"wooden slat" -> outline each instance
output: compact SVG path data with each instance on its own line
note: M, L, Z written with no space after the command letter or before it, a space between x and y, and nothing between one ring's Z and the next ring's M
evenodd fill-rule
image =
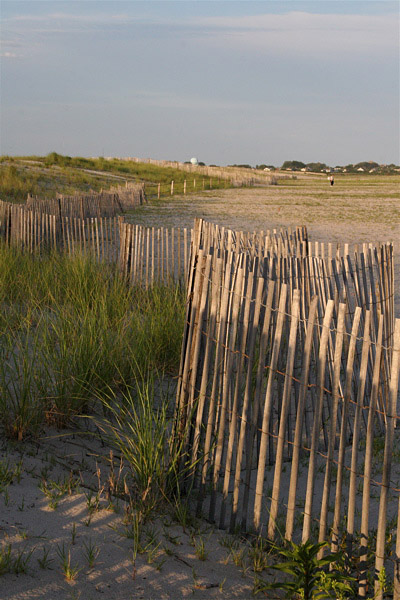
M276 452L274 476L268 527L268 537L273 540L275 533L280 495L281 479L283 464L283 455L285 439L285 430L289 409L289 405L292 383L293 370L296 351L296 342L298 326L300 315L300 291L296 288L293 292L293 299L291 311L291 317L289 337L288 350L286 361L286 369L279 428L277 448Z
M334 307L334 301L329 299L326 307L320 339L320 343L318 359L318 376L317 383L318 391L317 404L314 411L314 417L310 451L305 505L302 541L304 544L310 537L313 499L314 493L316 462L316 457L320 435L321 419L324 394L325 372L328 345L331 321Z
M285 318L285 314L287 293L287 285L283 284L281 288L276 327L271 358L269 367L267 389L264 404L264 409L262 421L261 441L258 461L257 478L254 507L254 514L253 521L255 530L259 532L261 521L261 509L263 496L264 478L266 462L270 413L271 415L273 384L281 342L283 326Z

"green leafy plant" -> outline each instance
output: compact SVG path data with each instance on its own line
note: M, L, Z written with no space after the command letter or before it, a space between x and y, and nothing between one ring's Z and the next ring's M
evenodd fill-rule
M325 598L345 598L353 592L350 582L354 579L348 575L343 567L343 555L339 553L331 553L321 558L317 558L320 550L328 545L327 541L315 544L307 540L304 544L296 544L291 542L288 548L275 548L279 556L286 561L269 567L289 576L288 578L280 581L271 583L259 580L258 585L258 591L279 590L286 592L286 597L292 599L298 598L302 600L319 600Z
M1 547L0 550L0 576L4 574L12 571L12 547L11 543Z
M2 338L0 346L0 419L3 424L7 437L21 441L29 433L38 433L43 419L43 394L37 379L41 368L39 363L40 351L40 334L28 324L19 332L7 332Z
M24 549L17 552L14 557L12 571L16 574L27 573L29 563L33 553L34 549L28 550Z
M47 499L49 503L49 507L54 510L57 508L60 501L63 497L67 495L71 495L72 491L78 487L78 481L70 477L68 477L58 481L52 480L42 479L39 485L39 489L43 492Z
M179 365L184 318L185 294L181 287L171 282L167 285L156 284L146 289L128 285L114 264L98 264L93 257L77 253L72 256L51 253L35 256L0 243L0 300L2 307L0 314L0 421L8 437L19 440L38 435L45 423L62 427L71 424L76 415L87 414L93 407L96 393L108 393L108 389L123 389L143 373L158 372L175 374Z

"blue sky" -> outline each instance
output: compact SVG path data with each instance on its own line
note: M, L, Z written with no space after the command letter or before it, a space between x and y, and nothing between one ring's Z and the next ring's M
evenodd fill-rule
M261 163L280 165L284 160L321 161L333 165L372 159L382 163L399 162L399 3L383 1L249 1L123 1L32 1L1 0L1 154L46 154L52 151L72 155L134 156L186 161L194 155L208 164Z

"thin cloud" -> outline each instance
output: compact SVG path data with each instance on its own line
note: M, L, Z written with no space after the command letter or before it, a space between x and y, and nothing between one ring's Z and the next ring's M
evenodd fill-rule
M398 51L399 19L397 14L381 15L324 14L296 11L280 14L264 14L236 17L231 16L178 18L122 13L111 14L104 12L89 14L73 14L58 12L45 15L20 15L3 19L4 27L15 33L27 35L36 34L50 34L87 33L93 31L110 31L142 25L157 26L158 34L162 28L175 31L180 37L209 48L220 48L226 51L255 51L261 54L306 57L313 55L317 60L319 54L330 59L351 53L353 57L374 55L381 56Z
M265 14L256 16L240 17L208 17L201 20L206 33L203 38L204 43L227 48L246 48L266 53L278 53L288 54L295 50L301 57L319 51L325 55L331 52L337 56L350 52L358 54L386 53L398 49L399 20L397 15L373 16L365 15L316 14L304 12L292 12L284 14Z

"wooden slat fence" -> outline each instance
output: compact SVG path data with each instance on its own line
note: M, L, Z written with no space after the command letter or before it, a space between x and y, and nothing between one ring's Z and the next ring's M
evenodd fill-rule
M262 232L236 232L199 219L195 221L193 239L193 251L244 252L253 263L257 258L257 273L264 278L275 282L274 302L278 302L282 284L286 284L289 289L289 300L295 288L301 291L300 318L307 318L309 302L314 294L320 297L319 312L325 310L329 299L334 300L334 310L336 315L340 303L346 303L346 319L351 318L357 305L362 308L361 321L363 325L366 310L371 310L372 316L371 334L372 340L376 341L380 314L384 314L384 324L383 343L387 346L393 345L394 319L394 257L393 244L389 243L376 246L369 244L357 245L351 250L349 244L340 245L313 243L309 240L306 228ZM390 355L385 355L383 360L386 373L386 382L381 385L388 385L388 379ZM372 372L369 367L367 379L372 380ZM356 361L361 359L357 353Z
M29 195L25 206L30 210L47 213L59 217L78 218L82 219L93 218L113 217L132 209L146 202L146 198L144 190L144 184L127 183L125 186L116 186L107 191L103 191L100 193L81 194L72 196L57 194L57 197L52 199L40 198Z
M141 283L147 286L151 283L166 283L171 280L178 281L186 277L191 237L191 231L186 228L152 228L121 222L120 227L120 242L119 267L126 277L133 282Z
M117 264L128 280L132 282L148 285L152 282L165 283L172 280L179 281L184 279L187 269L191 240L191 231L186 228L148 228L126 223L123 217L102 217L80 218L54 215L27 209L25 205L0 202L0 238L7 244L15 246L32 253L53 250L65 252L72 256L75 252L89 253L98 260Z
M329 243L325 254L325 246L309 242L306 229L259 232L237 232L196 219L193 235L193 249L200 248L225 252L244 252L252 262L257 259L259 275L275 281L275 299L279 296L282 283L288 285L291 293L293 289L301 289L300 317L305 318L310 298L316 294L320 297L321 310L325 309L328 298L334 300L336 313L340 302L345 302L347 306L346 318L353 314L356 304L364 309L372 311L372 340L376 339L380 313L384 314L384 345L391 345L394 325L394 283L393 248L390 243L376 247L364 245L361 251L357 247L351 257L348 246L333 248ZM140 282L179 280L186 276L192 232L184 228L147 228L126 223L122 217L80 217L61 214L70 211L68 198L55 200L55 214L43 212L40 208L30 209L25 205L17 205L0 201L0 237L10 244L17 245L30 252L54 249L71 252L91 252L99 260L116 261L129 279ZM42 209L50 209L43 200ZM387 375L390 366L384 362ZM373 377L370 369L367 377ZM385 362L391 358L385 355Z
M65 217L61 217L59 224L60 233L59 236L58 248L72 255L77 252L85 254L89 253L99 261L116 263L119 255L120 241L120 230L122 221L121 217L111 217L107 218L97 217L84 219Z
M29 210L23 205L14 204L0 201L0 238L4 240L7 245L16 246L29 252L34 252L41 250L55 249L58 247L59 231L59 224L56 215Z
M196 466L191 474L190 485L197 493L196 512L223 528L259 531L273 540L279 530L288 540L330 539L334 549L344 543L352 556L366 557L365 539L376 530L375 567L377 573L388 564L384 557L388 549L385 531L388 520L397 516L398 504L392 501L399 491L391 480L391 467L397 411L400 343L400 319L395 321L391 347L384 340L384 313L378 312L378 329L373 339L373 310L354 305L351 314L346 303L330 298L323 300L310 289L310 300L304 303L302 288L270 278L260 266L260 259L244 253L200 250L193 252L188 280L187 322L184 336L177 399L176 435L185 441L185 454ZM369 595L367 572L372 569L370 562L361 560L359 572L360 596ZM384 448L383 461L377 463L374 454L381 443ZM305 303L305 318L300 309Z
M123 210L117 194L103 193L99 194L94 194L74 196L66 196L58 195L58 197L53 199L44 199L31 196L28 196L26 208L36 212L42 212L54 215L58 217L79 218L106 217L115 216L122 213Z
M142 183L135 183L126 181L125 186L114 186L107 191L116 195L120 206L121 206L122 212L126 212L146 203L147 202L145 190L145 185Z

